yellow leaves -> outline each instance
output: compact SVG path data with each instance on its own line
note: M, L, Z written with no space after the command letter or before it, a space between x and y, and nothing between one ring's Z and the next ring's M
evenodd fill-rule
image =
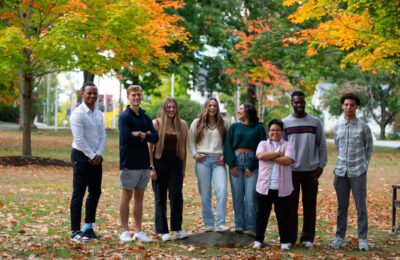
M291 6L297 2L302 2L299 0L284 0L282 4L283 4L283 6L287 7Z
M357 64L364 70L373 70L377 68L389 69L393 63L400 57L400 39L398 29L394 37L385 36L385 30L381 28L377 29L377 24L379 21L379 16L387 17L384 10L380 10L378 3L371 2L365 5L361 5L358 1L346 1L346 8L340 5L341 1L325 0L309 0L302 1L297 10L288 17L294 23L303 23L308 20L318 20L325 19L316 26L300 31L296 37L285 39L285 42L290 42L296 44L300 44L307 40L315 48L325 48L329 46L334 46L347 53L343 63L349 62ZM299 1L291 0L287 0L283 2L283 6L290 6ZM371 16L368 8L373 8L380 11ZM306 55L310 55L315 54L315 51L309 49ZM383 24L378 24L378 26L386 26Z

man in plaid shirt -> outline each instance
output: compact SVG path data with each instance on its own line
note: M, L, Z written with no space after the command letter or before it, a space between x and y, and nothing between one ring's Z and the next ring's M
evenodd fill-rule
M337 123L334 128L334 138L335 144L338 154L336 165L334 169L335 178L334 183L338 201L337 228L335 240L329 246L335 249L346 246L345 238L347 226L347 219L349 203L350 190L352 190L353 197L357 208L359 250L368 250L367 236L368 228L368 219L366 203L366 185L367 179L366 174L371 157L373 148L373 141L371 131L368 125L356 117L356 112L360 103L360 99L356 94L348 93L343 95L340 99L344 113L344 118Z

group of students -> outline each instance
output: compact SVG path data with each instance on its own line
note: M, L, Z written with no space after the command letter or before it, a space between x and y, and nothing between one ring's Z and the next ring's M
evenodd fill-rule
M204 232L231 230L226 224L226 215L229 175L234 213L234 231L241 233L245 232L255 238L253 248L262 247L269 216L273 205L278 223L281 249L286 250L295 245L297 239L299 195L301 188L304 217L300 241L305 248L313 245L315 233L318 180L327 162L327 146L321 121L316 117L305 112L306 102L304 92L294 91L290 97L294 113L281 120L274 119L269 122L267 130L260 122L254 105L246 102L240 106L238 112L239 122L232 124L221 115L218 101L214 98L207 99L198 118L193 121L190 127L180 118L177 101L170 97L163 101L156 119L152 120L140 106L142 99L142 88L138 84L127 88L128 107L119 116L120 144L120 184L122 191L120 206L120 216L122 228L120 239L125 242L136 240L147 242L154 241L141 230L143 199L146 186L151 178L155 199L155 231L163 241L173 240L169 231L174 231L175 240L188 236L182 229L183 199L183 184L185 175L187 148L196 161L195 168L201 201ZM71 240L78 241L97 238L92 226L95 221L96 208L101 193L102 159L106 137L100 110L96 109L97 87L92 83L86 83L82 88L82 103L71 115L71 128L74 138L71 156L74 172L71 205ZM366 203L366 173L372 152L372 136L368 125L357 118L356 113L360 100L357 95L350 93L342 96L341 101L345 117L333 128L338 157L334 171L335 177L334 184L338 199L337 231L335 240L328 245L334 248L344 247L347 225L347 213L350 189L357 205L359 245L360 250L368 250L367 237L368 225ZM128 228L129 205L133 195L134 234L132 238ZM87 186L89 193L86 202L85 224L80 228L81 214L83 199ZM216 197L216 213L214 217L212 202L212 187ZM167 221L167 197L170 201L170 228ZM227 174L225 163L230 170Z

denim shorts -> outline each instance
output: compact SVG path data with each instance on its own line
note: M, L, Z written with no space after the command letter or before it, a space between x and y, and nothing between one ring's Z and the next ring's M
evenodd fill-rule
M146 188L150 178L150 169L130 170L125 168L121 170L120 171L120 186L124 189L129 190L133 190L136 188Z

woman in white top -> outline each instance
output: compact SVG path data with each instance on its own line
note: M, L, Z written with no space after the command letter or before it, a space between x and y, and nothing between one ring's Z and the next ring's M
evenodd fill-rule
M214 226L216 231L226 231L230 229L226 225L227 186L227 174L223 157L223 146L225 136L230 125L229 121L223 118L220 113L218 102L215 98L211 97L205 103L198 119L194 120L190 128L189 133L188 144L190 152L196 160L196 165L195 169L198 180L198 187L202 200L202 212L205 228L205 232L214 231ZM212 189L211 180L213 184L217 202L216 209L216 222L215 220L212 207Z

